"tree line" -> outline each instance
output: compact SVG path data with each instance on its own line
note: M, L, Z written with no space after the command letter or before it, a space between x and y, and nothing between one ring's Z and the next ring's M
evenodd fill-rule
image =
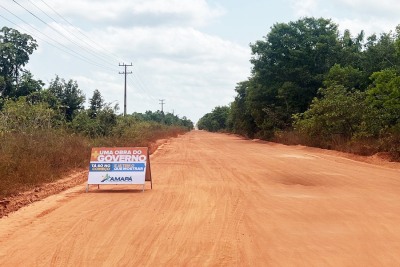
M89 163L90 148L96 146L112 147L117 146L151 146L156 140L176 136L192 129L194 124L185 117L181 118L173 114L159 111L148 111L144 113L134 113L123 116L118 113L118 106L106 102L98 89L94 90L86 109L84 104L86 98L76 81L71 79L67 80L57 76L46 86L40 79L36 79L30 71L25 69L30 57L38 46L33 37L11 28L3 27L0 31L0 182L0 198L25 190L36 187L45 182L50 182L65 176L71 170L82 168L86 169Z
M395 158L400 159L400 24L394 31L366 37L363 31L353 36L348 29L340 33L337 25L329 19L308 17L287 23L275 23L264 38L250 45L252 52L251 62L252 68L250 77L246 80L238 83L235 89L236 97L229 106L217 107L211 112L203 116L198 123L198 128L213 131L226 131L252 138L282 141L289 143L302 143L319 147L340 149L365 154L370 154L380 151L389 151Z
M63 127L75 132L84 134L90 137L108 136L122 130L120 128L130 124L134 121L150 121L168 125L183 127L189 130L193 128L193 123L185 117L181 118L169 113L147 111L145 114L136 113L123 117L117 114L119 105L112 106L103 99L99 90L95 89L89 101L89 106L86 110L84 106L86 97L75 80L66 80L57 76L49 83L48 87L39 79L35 79L32 73L24 68L28 62L30 56L38 47L36 40L32 36L4 26L0 31L0 132L24 131L42 128L58 128Z

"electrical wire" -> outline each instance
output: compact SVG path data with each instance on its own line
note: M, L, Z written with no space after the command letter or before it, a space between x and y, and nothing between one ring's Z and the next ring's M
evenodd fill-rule
M99 47L104 51L108 53L106 55L115 60L118 62L123 62L123 61L120 57L109 51L100 44L94 41L78 28L76 27L63 16L53 8L49 5L43 0L39 0L44 4L58 16L69 25L78 31L81 35L87 39L93 44L97 47Z
M135 74L133 74L130 76L129 77L132 83L136 84L135 85L134 87L140 90L143 94L149 98L154 101L159 101L151 95L148 90L144 85L142 82L141 84L137 78L138 76ZM134 79L135 77L136 79L136 80Z
M114 72L116 70L100 64L99 64L84 56L80 54L68 47L51 37L41 31L37 29L33 26L31 25L23 19L6 8L4 6L0 5L1 9L2 8L17 18L25 24L30 27L35 31L49 39L55 43L59 45L59 46L52 44L44 39L40 38L38 38L56 48L74 57L93 65L107 70L110 71L110 70ZM22 27L13 22L10 22L15 25L16 25L21 28L23 28ZM2 17L4 18L9 21L10 21L3 16ZM28 31L25 29L26 32L30 32ZM62 48L58 47L60 46L64 48ZM31 35L33 35L32 32Z
M31 4L39 10L48 18L77 39L93 49L100 52L100 48L107 53L102 53L103 57L96 55L86 47L84 47L65 35L31 11L16 1L12 1L35 18L50 28L69 42L99 59L103 62L107 63L107 65L101 64L98 62L89 58L81 53L77 52L36 28L0 4L1 9L2 8L31 28L41 36L45 36L45 38L37 36L37 38L56 48L63 52L68 54L73 57L95 66L99 67L105 70L115 72L120 72L110 61L110 60L114 61L116 58L118 62L124 62L119 57L109 51L94 41L78 28L71 23L53 8L44 1L39 0L60 18L85 38L81 38L67 28L61 25L60 23L41 8L30 0L28 0ZM129 75L130 84L135 88L139 89L146 97L155 102L159 101L151 95L146 85L136 72L134 75ZM0 14L3 19L29 33L30 31ZM55 43L47 41L50 40Z
M107 61L104 57L98 56L102 54L100 53L96 54L91 50L86 47L83 46L69 38L62 33L61 33L56 29L47 23L45 24L50 27L72 43L76 45L90 54L104 62L113 66L114 66L114 61L112 64L108 59ZM31 4L44 14L47 17L54 22L60 27L79 40L87 44L86 40L81 39L73 32L68 29L69 28L64 27L57 22L54 18L49 15L42 9L30 0L28 0ZM92 49L97 49L89 44L88 44Z
M117 69L114 69L99 63L77 52L69 48L61 43L46 35L49 38L56 42L60 45L64 47L83 58L84 58L88 61L92 62L93 64L98 66L102 66L111 70L115 71ZM34 17L43 23L48 26L61 36L69 41L69 39L57 31L54 27L50 25L42 19L32 12L30 11L15 0L12 1L15 3L26 11ZM73 42L71 41L73 43L75 42Z

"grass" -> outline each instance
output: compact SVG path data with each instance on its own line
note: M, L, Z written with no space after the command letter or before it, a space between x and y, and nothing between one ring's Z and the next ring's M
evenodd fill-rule
M26 190L32 189L44 183L51 182L61 178L71 170L88 167L91 147L100 146L146 146L158 139L173 137L186 131L183 128L167 126L154 123L143 122L136 124L129 128L121 134L110 137L91 139L81 135L72 134L62 130L43 130L30 133L7 133L0 136L0 200L5 197Z
M365 156L370 156L379 153L387 153L391 161L400 161L400 136L394 134L389 136L378 139L373 138L369 138L350 140L343 138L340 136L334 136L328 139L318 138L310 138L309 136L305 136L295 131L281 131L276 133L272 141L289 145L302 145L340 151Z

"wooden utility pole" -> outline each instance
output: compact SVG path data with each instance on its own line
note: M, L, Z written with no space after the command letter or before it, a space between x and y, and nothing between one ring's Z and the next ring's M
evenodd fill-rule
M126 102L127 94L127 76L128 74L132 74L132 71L128 72L127 73L127 68L128 66L132 66L132 64L133 63L129 64L130 65L122 63L124 64L119 64L119 66L123 66L124 67L124 71L123 72L119 72L119 74L124 74L125 78L124 93L124 116L126 116L126 112L127 100Z

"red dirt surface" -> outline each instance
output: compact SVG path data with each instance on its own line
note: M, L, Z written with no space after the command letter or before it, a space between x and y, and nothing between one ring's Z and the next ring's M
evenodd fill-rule
M98 190L92 186L89 193L84 193L85 184L36 202L0 220L0 266L400 266L400 165L370 158L368 163L353 160L334 152L297 146L292 147L271 143L254 142L234 136L194 131L178 138L170 140L152 155L153 191L148 184L145 193L141 193L141 186L103 186Z

